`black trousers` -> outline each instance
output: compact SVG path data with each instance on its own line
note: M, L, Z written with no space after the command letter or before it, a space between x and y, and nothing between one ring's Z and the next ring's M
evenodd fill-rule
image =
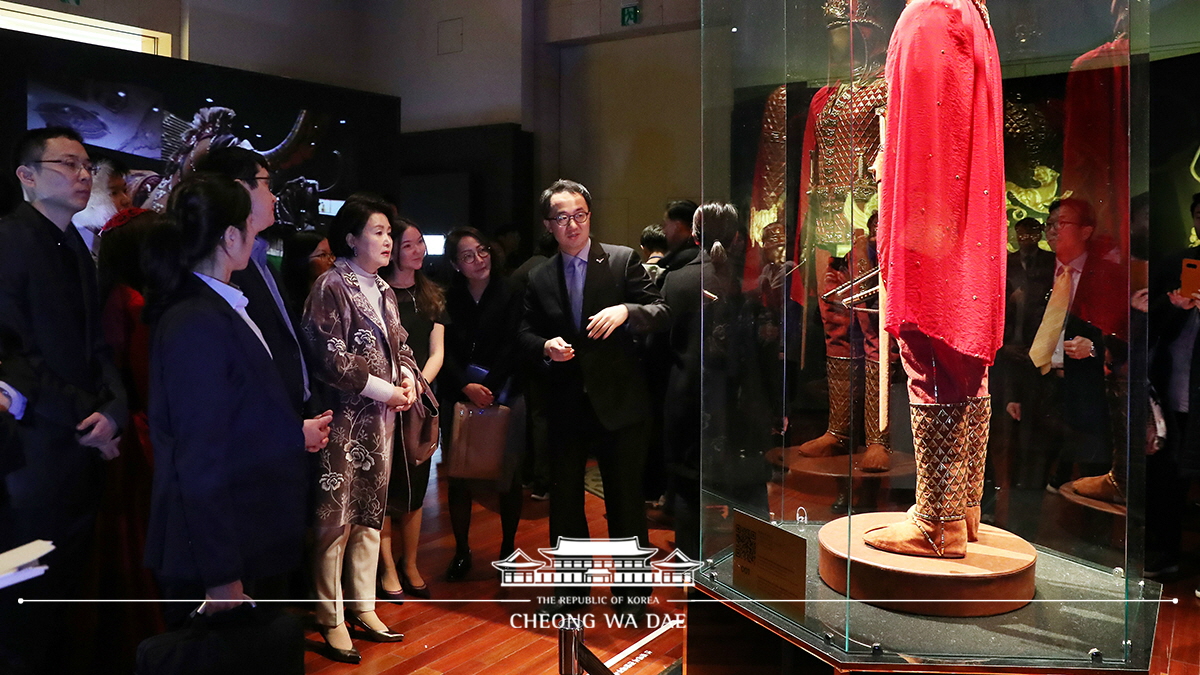
M552 546L556 545L559 537L590 538L585 510L584 477L589 454L596 456L603 482L609 538L637 537L641 547L650 548L642 486L649 431L649 421L643 421L615 430L603 427L586 395L560 401L561 407L549 418L549 438L551 485L550 537ZM616 596L645 594L646 589L623 588L613 590ZM560 589L559 595L586 595L585 588Z

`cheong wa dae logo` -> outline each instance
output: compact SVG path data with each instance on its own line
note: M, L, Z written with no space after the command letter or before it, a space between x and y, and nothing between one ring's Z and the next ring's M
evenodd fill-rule
M659 551L653 548L642 548L636 537L608 539L594 539L559 537L556 547L537 549L546 560L533 559L518 548L506 559L490 563L502 574L501 586L553 586L562 587L599 585L613 587L631 586L678 587L692 587L694 573L701 565L676 549L659 561L650 561Z

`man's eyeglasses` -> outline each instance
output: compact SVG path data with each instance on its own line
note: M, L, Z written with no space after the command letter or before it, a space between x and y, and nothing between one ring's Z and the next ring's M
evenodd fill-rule
M480 260L489 258L491 254L491 247L480 247L474 250L465 251L459 255L460 262L469 264L475 262L478 258Z
M78 173L81 169L87 172L89 175L94 176L98 173L99 168L90 161L73 158L63 158L65 159L42 160L36 160L32 163L47 164L60 164L67 168L70 173Z
M576 223L581 225L587 222L590 216L590 212L581 212L573 214L560 214L552 220L560 227L565 227L572 219Z
M1083 224L1071 221L1065 221L1060 220L1052 222L1048 222L1046 228L1045 227L1046 232L1056 232L1067 226L1074 226L1083 227Z

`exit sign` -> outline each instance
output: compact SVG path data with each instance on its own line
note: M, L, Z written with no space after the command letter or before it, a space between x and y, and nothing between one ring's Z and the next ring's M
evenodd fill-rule
M640 8L637 4L630 6L623 6L621 9L621 26L631 26L640 23Z

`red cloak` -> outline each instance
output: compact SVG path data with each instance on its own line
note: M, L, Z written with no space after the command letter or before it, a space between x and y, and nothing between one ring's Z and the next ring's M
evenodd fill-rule
M1100 47L1076 59L1068 76L1066 90L1062 189L1090 204L1096 216L1096 227L1089 243L1089 255L1114 261L1121 271L1090 292L1076 294L1072 312L1107 335L1114 335L1123 340L1128 340L1129 292L1129 218L1130 190L1129 109L1130 103L1129 38L1121 38Z
M879 255L888 293L886 331L898 337L902 329L916 330L958 352L991 364L1003 340L1004 299L1007 232L1003 152L1003 103L1000 62L993 34L978 6L970 0L912 0L900 17L890 42L886 70L889 86L880 192Z

